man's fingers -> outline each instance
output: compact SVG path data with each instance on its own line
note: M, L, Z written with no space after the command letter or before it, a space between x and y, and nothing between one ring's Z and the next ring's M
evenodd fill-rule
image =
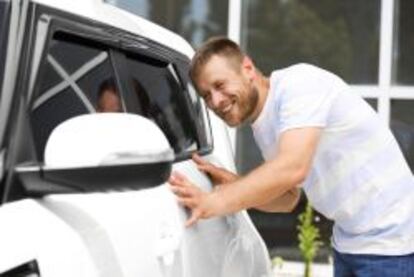
M203 193L198 187L193 184L183 175L177 172L173 172L170 177L168 181L170 184L170 188L173 193L177 196L177 202L181 205L190 209L191 211L191 216L186 222L185 226L189 227L193 225L200 219L202 214L199 209L200 203L202 199ZM207 164L203 164L204 166Z
M190 227L196 223L201 217L201 213L198 212L194 210L193 211L190 218L186 221L185 226L186 228Z
M209 170L216 168L216 166L209 162L203 159L197 154L193 154L192 157L193 160L196 164L198 168L211 169Z
M198 165L197 168L201 171L207 174L211 174L214 173L214 168L210 165Z
M201 165L210 164L207 162L198 155L199 154L194 153L192 156L193 161L198 165Z
M192 185L186 177L180 173L177 172L173 172L170 177L168 181L172 186L192 186Z
M171 175L171 177L180 181L187 181L187 180L186 176L185 176L179 172L177 171L173 171Z
M185 197L178 197L177 201L178 201L179 204L186 207L191 209L195 207L196 205L196 204L193 198Z
M184 186L184 182L176 178L173 177L175 176L171 176L168 181L168 182L171 186L172 187L180 187Z
M192 191L188 189L185 187L174 186L174 188L172 185L171 189L173 193L180 197L187 197L192 195Z
M175 186L180 187L178 186L183 186L183 184L184 182L176 178L173 177L175 176L171 176L168 181L169 182L171 186Z
M199 170L206 172L211 172L218 168L213 164L203 159L198 155L197 154L193 154L192 158L193 160L196 164Z

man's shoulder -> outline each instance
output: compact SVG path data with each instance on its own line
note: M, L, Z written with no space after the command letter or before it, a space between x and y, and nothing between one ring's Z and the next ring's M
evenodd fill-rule
M312 80L322 72L323 70L313 65L305 63L297 63L299 64L294 64L284 68L278 69L273 71L271 75L271 79L273 82L277 82L278 85L274 88L281 89L289 89L293 88L300 87L305 84Z
M280 88L301 88L299 89L318 87L329 84L338 82L343 83L343 81L340 77L333 73L317 66L311 64L305 63L297 63L284 68L273 71L271 76L272 80L276 81Z
M332 73L324 69L314 65L307 63L296 63L298 64L293 64L287 67L282 68L274 71L272 72L274 73L278 72L279 74L282 73L287 77L292 76L301 76L301 75L305 76L309 76L309 74L313 75L315 74Z

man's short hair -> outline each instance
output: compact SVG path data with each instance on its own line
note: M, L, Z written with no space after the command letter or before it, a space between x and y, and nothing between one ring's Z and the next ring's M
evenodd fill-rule
M208 40L199 48L197 50L191 62L190 69L190 77L194 84L198 77L203 66L215 55L219 55L228 59L234 66L237 71L240 68L244 55L238 44L231 40L225 37L213 37Z
M115 80L113 77L110 77L110 78L103 80L98 89L98 99L99 99L103 96L104 92L109 91L115 94L119 93L118 92Z

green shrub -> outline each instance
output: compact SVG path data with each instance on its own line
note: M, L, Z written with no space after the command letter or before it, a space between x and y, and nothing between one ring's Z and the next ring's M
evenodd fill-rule
M299 243L299 247L300 251L305 263L305 268L304 277L311 277L311 265L318 251L322 245L322 243L320 240L320 234L319 230L313 223L313 210L309 202L308 202L306 206L305 211L300 214L298 218L299 220L299 224L298 228L299 232L298 237Z

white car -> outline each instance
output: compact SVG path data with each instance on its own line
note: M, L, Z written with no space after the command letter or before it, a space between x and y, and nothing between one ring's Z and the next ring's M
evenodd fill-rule
M104 276L113 277L122 276L255 277L271 275L269 257L265 245L245 212L224 217L201 221L191 228L184 228L187 211L178 205L166 182L171 170L180 171L208 191L212 185L210 180L198 170L190 158L191 153L197 152L208 160L234 171L233 159L225 125L216 117L208 112L188 80L187 73L193 50L182 38L148 21L97 0L0 0L0 276L85 277Z

